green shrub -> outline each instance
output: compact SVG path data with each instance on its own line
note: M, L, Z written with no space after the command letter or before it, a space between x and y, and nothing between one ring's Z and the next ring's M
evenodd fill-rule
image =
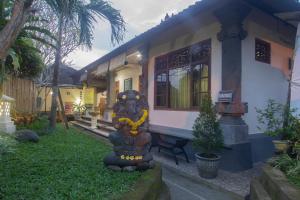
M297 113L297 109L292 109L285 105L278 103L277 103L273 100L269 100L266 108L264 109L260 109L256 108L258 122L259 124L258 129L262 131L266 134L270 136L278 136L278 135L282 136L282 139L289 140L293 142L293 143L299 141L300 139L300 123L299 116L295 113Z
M0 133L0 160L2 156L3 155L8 153L12 153L16 150L15 149L17 143L15 139L11 136L8 135L4 133Z
M47 116L42 116L44 117L38 117L33 123L26 125L21 125L17 127L18 130L27 129L35 131L37 134L41 136L49 133L48 127L49 123L48 118Z
M274 158L270 161L269 162L273 167L278 169L285 173L289 181L299 187L300 187L300 161L293 159L288 155L286 154L284 154Z
M297 165L297 161L293 159L288 155L287 154L283 154L279 156L274 158L270 161L270 163L274 168L278 168L279 169L285 173L286 173Z
M223 146L223 136L217 118L216 113L213 106L211 98L207 96L203 100L200 107L200 111L199 115L195 121L194 123L193 130L194 139L193 140L193 146L198 150L202 150L202 155L205 157L215 157L214 153L216 152L214 151L220 150Z
M284 106L281 104L275 102L275 101L271 99L269 99L267 105L265 109L260 109L256 108L258 123L261 125L257 127L260 131L264 131L265 134L271 136L276 136L280 134L281 134L283 124L284 120Z

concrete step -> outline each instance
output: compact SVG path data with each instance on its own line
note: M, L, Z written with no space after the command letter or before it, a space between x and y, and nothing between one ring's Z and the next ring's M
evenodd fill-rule
M77 122L87 126L91 126L91 122L87 120L83 119L76 119Z
M99 119L98 122L98 123L102 124L106 126L110 126L113 127L113 125L111 121L107 121L103 119Z
M264 188L263 186L257 178L255 178L251 181L250 188L250 200L272 200L268 193L267 192Z
M97 127L102 130L110 132L115 132L116 130L114 127L101 124L98 123Z
M97 135L107 138L110 134L110 132L104 131L105 130L95 129L91 128L90 125L85 125L81 122L77 121L72 121L71 123L76 126L82 128L91 132Z
M259 180L263 187L270 196L272 200L299 200L300 194L300 190L290 183L289 182L283 172L268 165L265 165L262 169L262 174Z
M110 132L108 133L114 132L117 130L112 126L111 126L106 123L105 124L99 123L99 122L98 120L97 127L98 129L103 131L106 132ZM81 119L78 119L76 120L77 122L86 126L91 126L91 120L90 122L87 118L89 117L85 117Z

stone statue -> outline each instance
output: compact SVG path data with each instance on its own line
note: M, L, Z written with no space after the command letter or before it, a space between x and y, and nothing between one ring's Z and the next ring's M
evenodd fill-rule
M154 167L154 164L152 156L148 151L149 146L151 142L151 137L150 133L146 132L148 124L148 113L149 107L145 96L134 90L130 90L118 94L117 101L113 108L112 120L114 127L118 130L110 135L109 139L113 145L113 152L109 155L104 158L104 164L111 169L116 170L132 171L137 170L145 170Z

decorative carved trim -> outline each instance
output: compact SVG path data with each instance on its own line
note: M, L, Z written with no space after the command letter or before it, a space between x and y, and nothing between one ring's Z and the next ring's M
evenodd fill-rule
M217 38L218 36L219 41L223 41L227 39L237 38L241 40L245 39L247 36L247 32L243 27L243 22L246 17L247 17L251 10L251 8L245 4L238 1L233 1L233 2L222 7L214 12L215 15L221 24L222 25L222 29L220 33L219 32Z

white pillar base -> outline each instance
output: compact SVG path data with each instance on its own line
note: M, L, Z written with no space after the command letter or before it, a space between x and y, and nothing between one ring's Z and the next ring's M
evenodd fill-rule
M112 116L113 110L108 108L106 110L105 108L104 114L104 118L103 116L104 121L111 122L112 122Z
M91 120L91 128L93 129L97 129L97 117L92 117Z
M6 133L8 134L12 134L16 132L16 125L15 127L14 122L10 121L5 121L7 122L0 122L0 132Z

